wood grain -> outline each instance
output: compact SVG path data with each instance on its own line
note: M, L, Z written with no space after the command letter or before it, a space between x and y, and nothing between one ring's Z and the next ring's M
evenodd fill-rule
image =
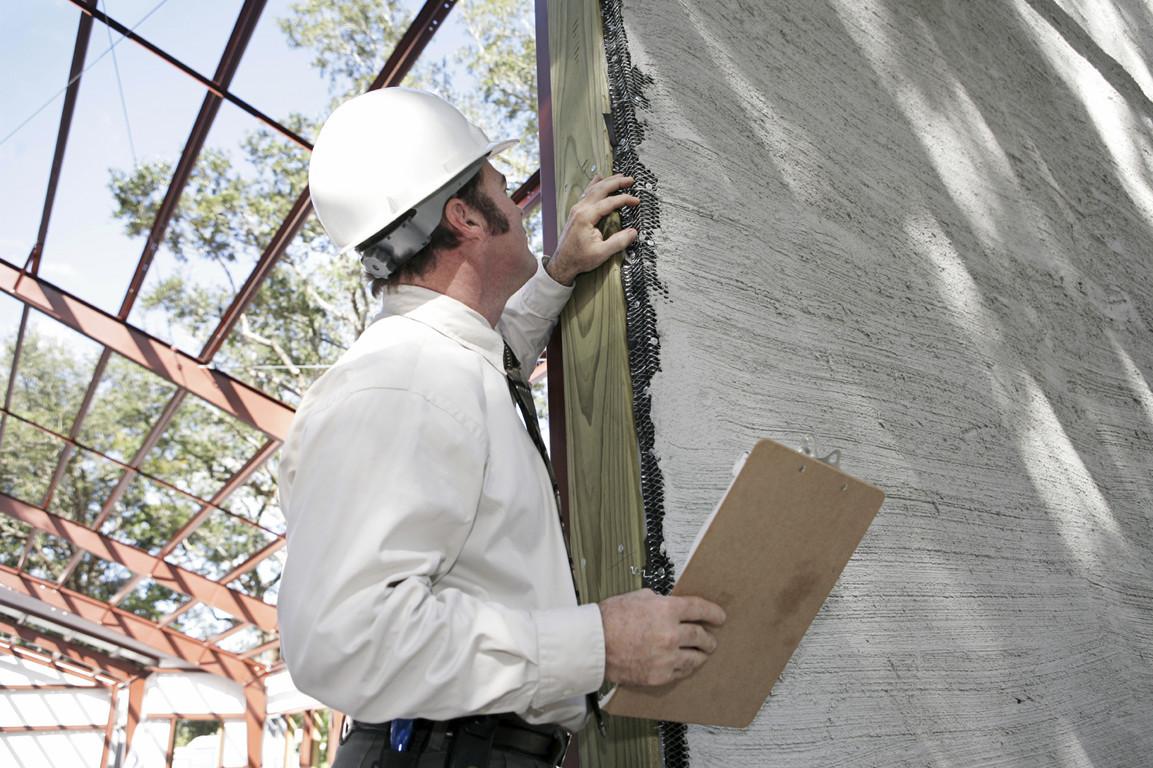
M560 321L563 353L570 527L573 556L582 601L588 602L640 588L644 556L644 521L625 329L625 310L618 255L596 272L581 276ZM603 116L610 109L599 4L591 0L551 0L547 4L558 230L594 173L611 174L612 156ZM592 726L581 733L580 754L584 768L660 765L655 725L647 721L608 717L608 738L603 740Z

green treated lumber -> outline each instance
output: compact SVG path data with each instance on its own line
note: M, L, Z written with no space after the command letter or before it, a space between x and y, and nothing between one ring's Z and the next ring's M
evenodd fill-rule
M560 321L563 353L570 536L578 586L583 600L589 602L640 588L644 563L644 518L626 336L625 307L618 254L595 272L581 276ZM594 173L611 174L612 154L603 116L610 111L606 60L599 3L594 0L547 0L558 231ZM602 738L592 726L581 733L580 752L582 768L656 767L661 763L655 722L608 716L608 738ZM615 215L605 235L620 227Z

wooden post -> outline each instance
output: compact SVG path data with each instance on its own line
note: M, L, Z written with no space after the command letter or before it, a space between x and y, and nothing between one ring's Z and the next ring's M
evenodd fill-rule
M625 323L625 308L618 255L596 272L581 276L560 321L563 360L569 520L574 565L582 599L587 602L640 588L644 565L644 521ZM542 83L542 145L542 167L551 156L553 188L541 190L554 195L556 217L548 221L549 203L545 203L546 225L560 231L568 212L594 174L612 174L612 153L603 116L610 111L606 59L599 2L592 0L541 0L537 11L547 13L547 39L538 40L538 56L547 57L549 80ZM586 728L580 738L580 762L587 768L603 766L658 766L661 760L654 722L610 718L607 739L601 739L595 728ZM620 227L615 214L606 235Z
M267 695L263 678L250 682L244 689L246 702L245 717L247 736L247 762L248 768L259 768L262 764L262 756L263 734L267 710Z

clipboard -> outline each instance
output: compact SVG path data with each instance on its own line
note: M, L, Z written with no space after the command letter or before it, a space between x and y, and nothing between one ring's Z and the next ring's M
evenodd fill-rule
M882 491L846 474L827 462L764 438L756 443L712 517L705 525L671 594L700 596L719 604L727 612L726 624L715 631L719 646L706 662L690 676L665 686L644 688L617 686L600 701L603 709L613 715L742 728L750 725L885 500Z

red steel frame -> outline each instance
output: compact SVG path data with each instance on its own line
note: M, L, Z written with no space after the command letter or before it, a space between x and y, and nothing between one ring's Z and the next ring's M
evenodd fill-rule
M29 575L9 566L0 565L0 585L18 594L37 599L45 605L112 629L131 639L150 647L158 654L172 656L206 671L245 684L260 676L260 667L236 655L126 611L111 606L104 602ZM52 611L45 609L45 618L52 620Z
M95 530L4 494L0 493L0 512L29 525L36 529L56 536L77 547L108 561L119 563L135 573L149 576L162 586L200 601L268 631L276 631L276 618L274 606L225 586L202 575L174 565L139 548L125 544Z
M8 388L0 414L0 444L9 415L30 424L64 442L41 504L36 505L0 494L0 511L31 526L24 557L38 531L60 537L78 549L55 584L0 565L0 586L114 630L157 651L246 685L249 765L258 765L266 698L261 677L273 669L248 659L276 647L276 639L239 654L227 653L214 643L191 638L165 626L199 602L227 612L240 622L211 640L217 642L249 626L275 632L273 607L227 586L284 546L284 537L274 534L271 542L216 581L164 561L214 511L223 511L226 499L268 461L286 435L293 409L257 389L214 369L211 363L265 280L313 211L307 189L303 190L198 355L193 356L126 323L222 102L229 101L299 146L311 150L311 143L227 90L263 10L265 0L245 0L213 78L209 79L97 9L97 0L69 0L81 10L71 70L37 239L23 268L0 258L0 289L24 303ZM129 38L204 86L207 91L119 311L114 316L38 277L55 196L94 19ZM123 543L97 530L111 514L135 476L151 477L138 468L165 431L189 392L269 436L269 440L209 500L197 499L202 506L156 555ZM67 435L43 427L10 412L12 388L20 363L20 351L30 309L37 309L105 347ZM79 443L77 438L113 351L175 384L178 389L130 461L121 462ZM124 473L90 527L47 511L75 451L84 449L122 466ZM455 5L457 0L427 0L394 49L370 89L399 85ZM102 659L102 669L118 668L113 678L122 681L130 668L133 675L129 690L129 741L138 719L145 671L28 627L0 621L0 629L70 658ZM111 601L101 601L62 587L82 558L82 550L129 567L136 575ZM192 599L158 623L114 607L146 575ZM542 202L541 171L535 172L514 194L514 200L526 210ZM196 498L169 483L152 478L188 497Z
M147 669L130 661L115 658L103 653L46 633L33 627L0 619L0 631L35 646L41 650L53 655L57 655L76 665L95 670L87 675L93 682L108 686L108 681L100 679L97 674L107 677L114 683L125 683L136 677L149 674ZM5 642L0 647L3 652L58 669L55 664L30 656L19 646ZM77 675L71 670L61 670L70 674Z

